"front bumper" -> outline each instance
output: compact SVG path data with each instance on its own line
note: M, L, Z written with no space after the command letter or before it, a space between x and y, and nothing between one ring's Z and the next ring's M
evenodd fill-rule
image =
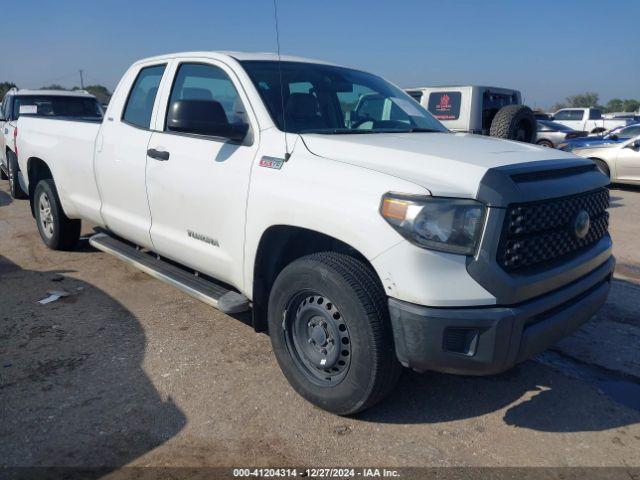
M397 357L403 365L418 371L431 370L457 374L474 375L487 375L501 372L539 353L573 332L594 315L606 300L610 286L615 260L611 255L606 261L586 275L564 287L533 299L513 306L501 307L439 308L421 306L390 298L389 305Z

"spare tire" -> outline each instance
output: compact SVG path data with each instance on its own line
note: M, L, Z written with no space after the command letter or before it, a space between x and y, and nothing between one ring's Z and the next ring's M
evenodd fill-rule
M536 137L537 125L535 117L532 111L529 107L522 105L509 105L500 109L496 114L491 124L490 131L490 136L499 138L515 140L528 143L533 143Z

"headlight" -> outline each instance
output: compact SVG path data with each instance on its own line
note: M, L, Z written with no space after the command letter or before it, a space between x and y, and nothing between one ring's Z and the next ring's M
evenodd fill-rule
M383 195L380 212L387 222L409 241L421 247L441 251L466 255L473 255L479 242L485 215L485 208L483 204L473 200L430 197L416 197L391 194Z

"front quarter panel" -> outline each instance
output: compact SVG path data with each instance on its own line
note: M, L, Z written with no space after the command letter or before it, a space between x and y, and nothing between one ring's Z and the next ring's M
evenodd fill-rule
M299 140L291 159L279 169L260 166L261 156L275 156L264 151L258 154L253 166L247 212L245 258L245 294L251 294L255 256L262 236L271 226L284 225L304 228L328 235L348 244L370 260L399 243L406 242L380 215L379 208L382 195L391 191L420 195L429 195L428 190L407 181L371 170L315 156L307 151ZM379 271L382 281L386 277Z

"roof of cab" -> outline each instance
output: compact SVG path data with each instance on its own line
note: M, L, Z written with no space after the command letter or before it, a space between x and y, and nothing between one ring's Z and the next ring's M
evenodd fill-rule
M222 60L227 59L234 59L238 61L276 61L280 58L281 61L288 62L297 62L312 63L330 65L336 65L325 61L294 56L284 55L279 56L275 53L263 52L248 52L226 51L196 51L194 52L180 52L145 58L134 63L146 63L150 61L168 60L177 58L200 57Z

